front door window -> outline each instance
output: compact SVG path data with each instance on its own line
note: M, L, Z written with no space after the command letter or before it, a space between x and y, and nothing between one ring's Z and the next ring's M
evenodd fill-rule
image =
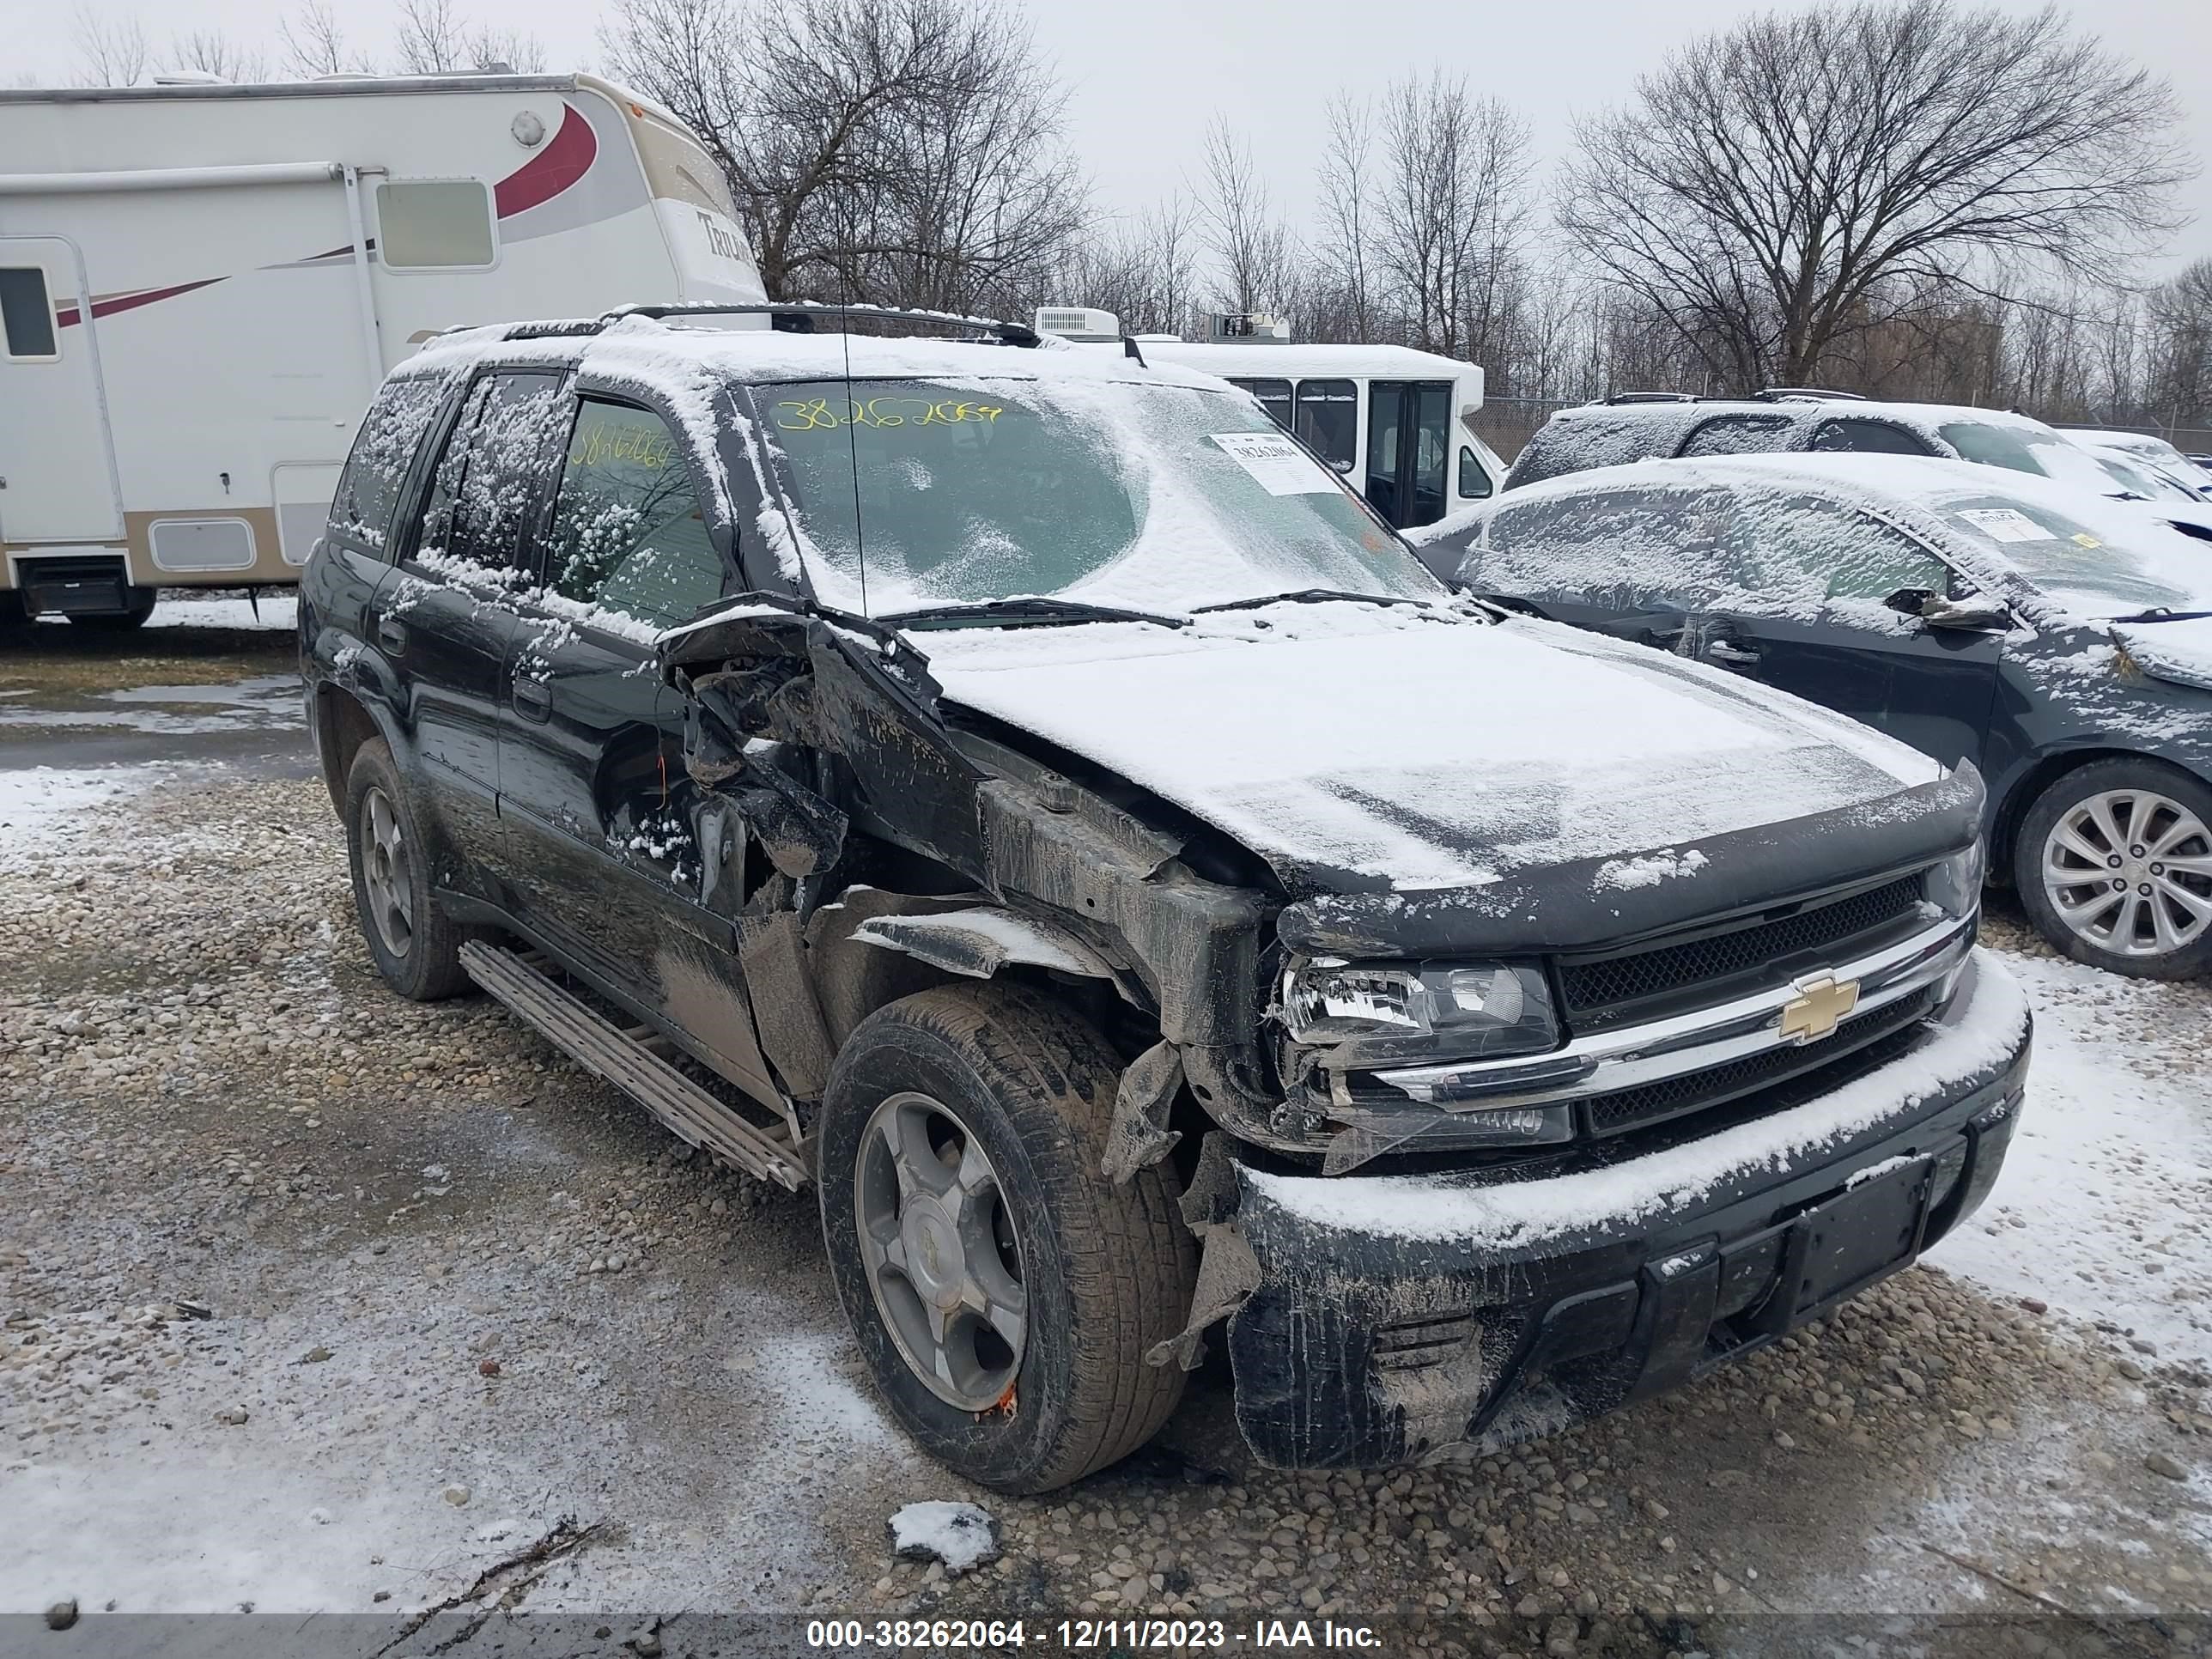
M584 402L568 448L555 512L547 580L554 592L657 630L685 621L723 593L724 566L708 532L680 443L665 421L652 411L611 403Z

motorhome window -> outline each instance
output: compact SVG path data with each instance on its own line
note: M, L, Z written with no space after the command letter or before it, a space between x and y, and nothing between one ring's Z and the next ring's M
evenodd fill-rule
M1292 429L1291 386L1287 380L1231 378L1230 383L1250 393L1271 418L1286 431Z
M37 267L0 267L0 327L4 327L5 352L8 357L20 359L51 358L58 355L54 317L43 269Z
M724 592L724 564L711 539L679 440L658 414L626 405L586 400L581 406L569 442L555 511L548 571L550 586L566 597L660 628L686 621Z
M481 180L398 180L379 185L376 194L382 263L392 269L428 269L489 266L495 258L491 196Z
M1925 456L1934 453L1930 447L1905 429L1887 422L1856 419L1825 421L1814 432L1810 447L1814 451L1891 453Z
M1459 453L1457 474L1457 492L1464 499L1486 499L1493 493L1494 483L1473 448L1462 446Z
M569 406L557 374L528 373L489 375L477 382L438 460L416 550L442 553L492 569L527 570L530 565L529 534L556 444L565 431Z
M1297 389L1295 433L1340 473L1350 473L1357 461L1358 392L1351 380L1310 380L1300 382Z
M1791 420L1786 416L1718 416L1699 424L1682 444L1678 453L1686 456L1767 453L1782 448Z

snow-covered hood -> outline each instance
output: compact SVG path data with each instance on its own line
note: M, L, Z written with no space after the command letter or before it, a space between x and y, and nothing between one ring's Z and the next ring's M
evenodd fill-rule
M1699 842L1759 826L1869 806L1938 779L1942 769L1915 751L1818 707L1650 650L1527 619L1496 624L1442 610L1295 604L1200 618L1187 629L1120 623L1015 630L940 630L916 637L946 700L981 712L1108 768L1233 836L1271 865L1294 894L1375 894L1484 887L1528 870L1595 860L1589 882L1599 896L1705 877L1716 856Z

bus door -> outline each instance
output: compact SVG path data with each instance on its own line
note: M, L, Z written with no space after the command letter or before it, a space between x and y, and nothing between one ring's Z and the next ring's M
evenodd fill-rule
M1443 517L1447 507L1446 477L1450 447L1451 382L1379 381L1370 382L1366 498L1386 520L1401 530L1428 524Z

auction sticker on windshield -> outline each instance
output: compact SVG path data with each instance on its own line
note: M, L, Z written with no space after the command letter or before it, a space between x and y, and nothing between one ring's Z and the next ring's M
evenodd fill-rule
M1238 463L1263 488L1274 495L1335 492L1340 488L1334 477L1321 468L1288 437L1273 434L1245 432L1209 434L1212 441Z
M1981 529L1993 539L2003 544L2055 540L2052 533L2018 510L2010 508L1959 509L1958 516Z

